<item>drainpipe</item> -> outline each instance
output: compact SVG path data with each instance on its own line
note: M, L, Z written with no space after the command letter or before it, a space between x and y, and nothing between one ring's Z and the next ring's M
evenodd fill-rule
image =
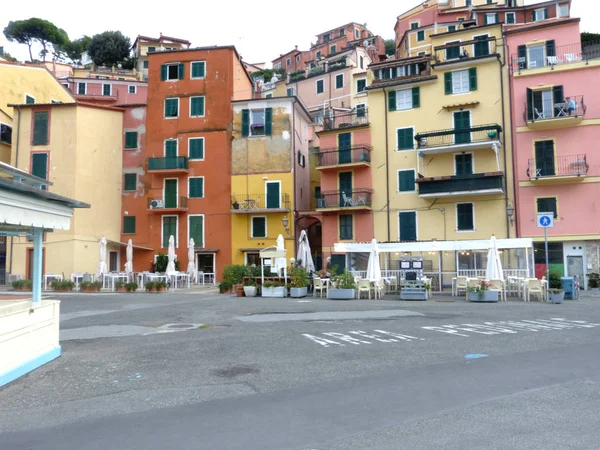
M514 133L511 124L511 140L512 156L513 176L514 198L515 205L514 206L514 213L515 230L517 238L521 236L520 229L520 224L517 219L519 214L517 206L518 202L517 200L518 194L518 182L516 162L516 154L515 133ZM514 97L513 86L510 80L510 67L509 70L509 108L511 123L512 125L513 119L513 105L512 100ZM509 52L509 46L505 43L506 52Z
M386 202L387 224L387 241L390 242L391 241L390 220L390 203L389 180L389 150L388 121L388 99L387 92L383 88L384 100L384 105L385 127L385 157L386 179Z
M505 106L504 96L504 92L503 69L506 64L506 51L508 51L508 45L507 47L504 42L502 44L505 49L505 57L503 62L498 54L499 70L501 86L502 120L502 128L506 136ZM508 205L509 205L507 176L505 175L504 179L505 199L505 206L506 224L507 238L510 238L510 220L506 212ZM503 153L504 167L505 173L507 170L507 154L506 147ZM514 185L515 176L514 165L514 157L513 159L513 187ZM511 149L512 151L513 135L511 129Z
M17 122L16 138L15 145L15 167L19 168L18 167L19 155L19 141L20 123L21 119L20 110L18 106L12 109L16 110L18 115ZM13 262L14 237L11 237L10 248L9 272L12 274Z
M294 207L292 213L292 217L289 223L293 224L294 230L294 257L296 258L297 254L297 250L296 246L298 241L297 234L296 217L297 219L297 190L296 173L297 169L296 165L297 159L296 148L295 141L296 143L295 120L295 110L297 101L295 96L292 105L292 149L293 159L292 163L293 171L293 197ZM307 159L308 161L308 154Z

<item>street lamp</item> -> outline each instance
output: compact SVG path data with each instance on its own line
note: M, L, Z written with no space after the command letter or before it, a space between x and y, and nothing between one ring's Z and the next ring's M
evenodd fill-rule
M513 205L509 204L506 209L506 212L509 219L511 225L515 224L514 223L514 217L513 219L514 212L515 210Z
M289 220L287 216L284 216L282 219L282 224L286 232L289 234L290 231L288 226L289 222Z

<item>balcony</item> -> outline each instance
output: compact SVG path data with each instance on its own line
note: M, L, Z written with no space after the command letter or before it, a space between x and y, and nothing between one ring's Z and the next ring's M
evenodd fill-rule
M356 144L347 149L331 148L321 149L318 155L317 170L321 170L341 167L356 166L370 166L371 153L372 147L366 144Z
M436 66L464 63L471 63L475 60L492 57L496 57L497 53L496 48L496 37L481 39L476 39L468 41L450 43L440 46L434 48L434 56L435 62L431 65Z
M490 173L480 173L468 175L459 175L443 177L423 178L418 178L416 181L419 187L419 197L425 198L436 197L465 196L486 195L503 194L503 176L502 172L492 172Z
M500 135L502 128L499 124L486 124L458 130L454 129L449 129L417 134L415 137L418 151L423 155L429 154L448 153L465 150L488 149L501 146Z
M587 161L586 154L577 154L573 155L559 156L550 160L543 160L529 159L526 174L530 181L543 183L545 182L552 183L554 182L559 183L565 180L574 179L577 181L584 179L589 169Z
M353 111L345 113L338 113L328 117L323 118L323 131L331 131L364 126L369 126L368 115L368 109L363 110Z
M348 210L371 210L372 189L358 189L351 189L332 191L322 192L316 196L317 204L316 206L317 210L327 210L331 211Z
M532 97L525 105L525 109L523 116L528 128L537 130L563 128L577 125L582 122L587 108L585 104L583 95L570 97L570 101L565 98L562 102L553 103L552 99L555 95L549 95L545 99L543 93L547 92L551 94L551 91L543 91L539 101L536 97L537 92L528 90L528 92L532 92Z
M166 172L170 173L177 172L188 172L188 161L187 157L179 156L181 157L157 157L148 159L148 170L154 172Z
M569 44L555 47L548 44L552 41L546 41L537 46L531 47L523 53L512 54L511 57L513 73L520 74L524 71L543 68L550 68L552 71L556 67L582 62L587 64L589 60L600 59L600 41L580 42L573 44Z
M148 198L147 208L150 213L158 213L162 214L167 213L178 213L187 211L187 197L170 196L163 198Z
M291 208L289 194L285 193L278 196L272 197L265 194L233 194L231 197L231 205L230 212L236 214L248 214L269 213L290 212Z
M437 75L432 75L430 65L430 59L423 57L419 57L414 59L405 59L392 63L388 62L384 63L379 63L376 67L371 67L374 75L374 79L368 89L378 89L383 87L394 86L405 84L410 84L434 80L438 78Z

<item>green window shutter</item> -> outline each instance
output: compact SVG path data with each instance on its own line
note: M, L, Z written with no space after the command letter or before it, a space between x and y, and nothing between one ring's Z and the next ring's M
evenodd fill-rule
M78 94L83 95L85 95L86 91L86 87L85 83L78 83Z
M536 20L536 14L535 10L533 11L532 12L532 20L530 21L535 22Z
M144 60L146 61L143 61L143 67L144 69L148 69L149 65L149 61L148 60Z
M544 19L548 19L549 17L549 15L548 8L544 8Z
M183 63L179 63L178 66L178 79L183 79L184 77L184 65Z
M476 67L471 67L473 68L469 68L469 83L470 91L474 91L477 90L477 71Z
M194 247L204 247L203 236L203 228L204 216L189 216L189 237L194 239Z
M453 90L452 81L452 73L447 71L444 75L444 79L445 93L447 95L452 94Z
M266 237L266 225L265 220L267 220L263 217L253 217L252 220L252 237L257 238L262 238Z
M272 108L265 108L265 135L269 137L272 133Z
M25 101L26 99L26 104L35 104L35 99L32 97L28 95L26 95Z
M47 172L48 154L44 153L34 153L32 156L32 161L31 174L40 178L47 179Z
M398 180L399 192L409 192L415 190L415 176L413 170L402 170L398 172Z
M339 228L340 239L348 240L353 238L352 215L339 215Z
M191 104L191 116L204 116L205 112L205 98L203 97L192 97L190 98Z
M249 136L249 110L247 109L243 109L242 112L242 136L245 137Z
M487 14L484 14L484 25L487 25L488 23L488 18Z
M200 138L193 138L189 140L189 159L204 159L204 139Z
M413 87L412 90L412 104L413 108L421 107L420 106L420 87Z
M161 64L161 80L164 81L167 79L167 65L163 64L162 66Z
M514 24L514 15L509 13L506 13L505 18L506 23L509 24Z
M534 109L533 102L533 90L529 88L526 88L526 93L527 115L527 120L529 121L533 121L534 117L533 110Z
M169 140L165 140L165 157L167 157L172 158L177 157L177 141L173 139Z
M467 203L465 204L457 204L457 220L458 230L464 231L467 230L474 230L473 215L473 203Z
M499 16L499 15L497 12L495 15L495 22L496 24L500 23Z
M403 128L397 130L398 150L412 150L414 147L414 135L413 128Z
M546 55L549 56L556 56L556 53L555 40L549 40L547 41L546 42Z
M456 26L454 25L450 25L448 28L448 32L452 32L456 31Z
M189 178L188 182L189 184L189 197L192 198L204 198L203 183L204 179L202 178Z
M137 189L137 174L133 173L127 173L129 174L124 174L124 191L136 191Z
M126 132L125 135L125 148L128 149L136 149L138 146L138 133L136 132Z
M178 99L171 98L167 98L166 100L165 98L165 117L177 117L178 115Z
M336 75L336 89L340 89L343 88L343 74L340 74Z
M389 91L388 94L388 111L396 111L396 91Z
M417 37L417 41L424 41L425 39L425 31L423 30L419 31L418 30Z
M177 217L163 217L163 231L162 248L168 248L169 244L169 238L172 234L173 238L174 236L175 246L177 246Z
M48 112L35 112L34 115L33 145L48 145Z
M203 78L205 75L205 63L203 62L193 62L191 65L192 74L192 78Z
M562 103L565 101L564 96L564 92L563 87L562 85L558 85L553 87L553 99L554 103Z
M519 45L518 48L518 58L520 59L520 63L519 63L521 67L526 67L527 49L526 45Z
M136 232L136 217L134 216L124 216L123 219L123 234L135 234Z
M416 212L399 212L399 221L400 241L416 241L417 237L416 216Z

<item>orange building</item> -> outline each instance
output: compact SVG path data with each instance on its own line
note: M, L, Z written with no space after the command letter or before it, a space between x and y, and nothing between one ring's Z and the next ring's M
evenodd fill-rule
M234 46L163 51L150 54L148 99L145 130L145 147L142 151L140 171L127 167L128 173L137 173L136 186L125 203L128 211L123 210L123 242L130 238L138 249L134 256L134 271L150 270L150 265L155 255L167 251L169 236L175 236L177 258L182 271L188 266L188 240L194 237L197 270L214 274L219 279L223 266L231 263L231 221L230 216L231 174L231 126L233 115L231 101L252 98L252 82Z

